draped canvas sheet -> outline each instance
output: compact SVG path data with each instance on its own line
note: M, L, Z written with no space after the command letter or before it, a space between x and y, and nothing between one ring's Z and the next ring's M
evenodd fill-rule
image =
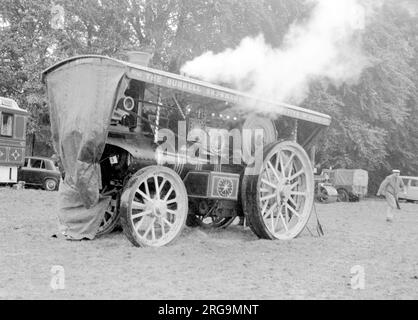
M62 230L69 238L80 239L84 238L93 239L97 232L105 210L110 203L110 198L100 198L99 193L101 183L99 162L104 149L111 116L118 94L124 91L121 87L126 86L126 81L122 81L126 70L123 65L107 60L96 58L73 61L58 68L47 74L45 79L48 94L53 141L55 149L59 154L66 174L64 182L60 185L59 196L60 200L58 215Z

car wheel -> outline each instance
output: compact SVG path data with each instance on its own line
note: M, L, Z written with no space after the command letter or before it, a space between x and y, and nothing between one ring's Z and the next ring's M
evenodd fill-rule
M47 191L53 191L57 190L57 185L58 185L56 180L52 179L46 179L44 183L44 189Z
M341 202L348 202L349 200L349 194L345 189L341 188L337 190L338 194L338 201Z

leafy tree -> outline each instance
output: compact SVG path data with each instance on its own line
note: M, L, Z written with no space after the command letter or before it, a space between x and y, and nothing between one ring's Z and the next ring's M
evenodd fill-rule
M344 85L339 88L329 87L325 88L318 84L312 87L311 96L305 101L305 106L327 112L333 117L333 122L319 151L319 158L322 164L339 168L363 168L370 171L370 190L374 192L380 181L390 172L391 168L400 168L404 174L418 174L417 116L417 53L417 17L412 15L408 9L393 1L388 1L377 11L372 23L368 26L363 38L363 49L368 55L373 64L363 72L359 82L355 85Z

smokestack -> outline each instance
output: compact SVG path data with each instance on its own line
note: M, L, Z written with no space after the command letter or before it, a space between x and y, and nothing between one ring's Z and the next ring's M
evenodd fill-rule
M126 54L128 62L135 64L136 64L147 67L149 64L153 56L153 54L147 52L135 51L127 51Z

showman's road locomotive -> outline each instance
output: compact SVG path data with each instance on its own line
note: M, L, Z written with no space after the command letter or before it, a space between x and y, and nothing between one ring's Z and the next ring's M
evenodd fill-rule
M101 56L78 56L59 63L44 71L43 78L47 85L54 145L61 158L66 174L63 192L77 192L85 208L93 208L107 198L106 205L97 234L109 233L120 222L127 237L135 246L162 246L172 242L181 232L185 224L207 228L224 228L231 224L237 216L244 217L255 234L261 238L287 240L295 238L304 228L310 216L314 201L314 180L312 159L305 150L312 151L316 137L331 121L329 116L299 107L267 100L223 87L146 67L142 65ZM261 110L272 111L265 114Z

